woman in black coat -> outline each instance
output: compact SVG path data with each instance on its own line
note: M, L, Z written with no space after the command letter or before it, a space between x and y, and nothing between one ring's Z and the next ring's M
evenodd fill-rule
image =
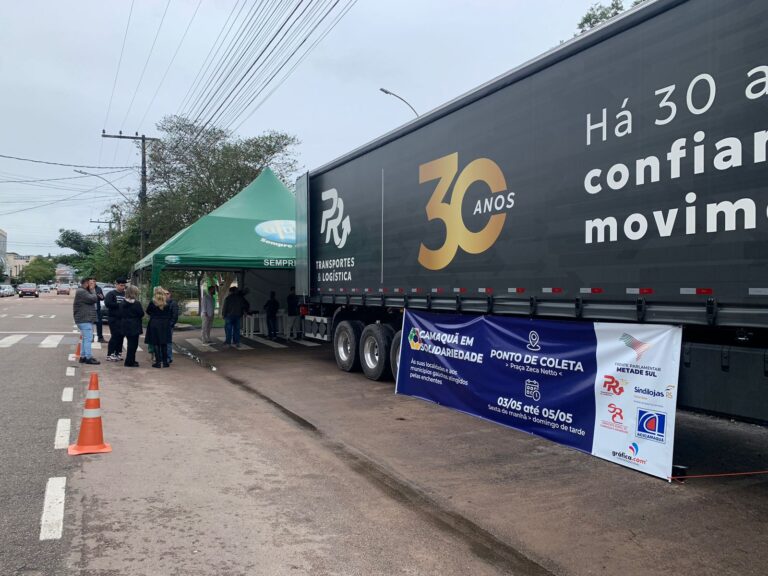
M165 367L169 367L167 352L167 345L169 341L171 314L171 309L166 303L165 290L159 286L154 288L153 297L153 301L149 303L146 310L147 314L150 318L146 333L145 342L152 345L154 349L155 358L155 362L152 366L156 368Z
M135 358L139 337L143 333L142 323L142 319L144 315L144 311L138 299L139 293L138 287L131 285L126 288L125 295L125 300L119 304L120 332L126 337L127 343L127 352L124 364L127 367L140 367Z

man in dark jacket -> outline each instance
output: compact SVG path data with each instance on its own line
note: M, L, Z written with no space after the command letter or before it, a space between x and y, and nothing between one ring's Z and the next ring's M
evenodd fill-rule
M85 278L81 280L81 286L76 291L73 303L73 313L74 321L81 333L82 339L81 356L79 360L82 363L94 365L100 364L100 362L92 357L93 323L97 320L95 306L98 301L98 297L95 292L95 279L89 278Z
M173 345L172 341L174 328L179 318L180 312L178 304L172 297L172 293L168 290L165 291L166 299L166 304L170 310L169 331L167 349L168 364L173 362L172 355Z
M121 331L120 305L125 299L126 278L120 277L115 282L115 289L106 295L104 302L109 311L109 317L110 339L108 345L108 350L107 361L121 361L124 336Z
M268 328L268 335L271 340L275 340L277 336L277 313L279 309L279 303L276 298L276 293L271 290L270 296L264 306L264 311L265 309Z
M97 283L95 286L95 292L98 298L96 305L97 319L96 324L97 338L99 343L103 343L106 341L103 337L103 325L102 302L104 300L104 296L102 288Z
M225 346L231 346L238 348L240 344L240 329L242 316L249 312L250 307L242 292L236 287L232 286L229 290L229 294L224 302L222 313L225 319Z

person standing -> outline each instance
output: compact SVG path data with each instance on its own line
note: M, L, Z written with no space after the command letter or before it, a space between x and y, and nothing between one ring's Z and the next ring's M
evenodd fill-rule
M92 365L97 365L101 363L92 356L93 324L97 319L95 306L98 300L98 297L95 292L95 280L91 278L85 278L81 280L81 285L76 291L73 303L73 313L74 321L80 331L82 338L82 342L81 355L78 362Z
M291 285L286 301L286 306L287 322L286 333L289 339L299 339L299 299L295 292L295 287Z
M170 317L168 338L167 351L167 358L169 364L173 362L173 333L175 326L178 321L180 314L178 303L172 298L172 294L170 290L165 290L166 300L166 304L170 310Z
M142 320L144 313L141 304L138 300L139 294L139 290L137 286L131 285L126 288L124 301L120 305L120 326L121 334L125 336L127 345L127 349L124 366L129 367L139 367L139 364L136 360L135 356L138 346L139 336L143 333Z
M277 313L279 309L279 303L277 300L275 291L271 291L269 298L265 304L264 309L266 312L268 331L268 336L270 340L275 340L277 336Z
M232 286L229 290L229 294L224 302L222 311L225 321L225 346L232 346L239 349L240 343L240 338L241 322L242 316L249 311L249 305L242 293L237 287Z
M146 314L150 317L145 338L145 342L153 346L155 357L155 361L152 365L153 368L169 367L167 355L167 349L169 329L171 314L170 309L167 305L166 301L165 290L160 286L156 286L153 292L153 299L146 308Z
M122 361L123 336L120 330L120 304L125 300L126 279L122 277L115 280L115 290L109 292L105 298L104 303L109 312L109 317L110 339L108 345L108 350L107 361Z
M214 301L214 297L216 290L216 286L213 285L208 287L207 291L203 295L201 305L202 331L201 338L203 343L207 344L211 343L211 337L210 333L213 322L215 302Z
M96 326L97 335L97 339L99 343L105 343L105 339L103 337L103 324L102 301L104 300L104 296L102 288L97 283L95 286L95 292L98 297L98 300L96 304L97 319Z

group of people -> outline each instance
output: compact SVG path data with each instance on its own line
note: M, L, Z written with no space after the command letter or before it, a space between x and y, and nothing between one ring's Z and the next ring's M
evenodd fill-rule
M241 321L243 316L250 313L250 305L245 296L246 292L238 287L231 286L223 304L222 312L225 322L225 347L240 348ZM212 344L210 333L213 322L215 303L214 298L218 287L211 285L207 290L202 299L200 312L202 319L202 328L201 339L204 344ZM300 334L299 313L299 299L295 292L295 287L291 286L286 302L286 308L287 318L286 333L290 339L298 338ZM271 291L268 299L263 307L266 315L268 336L271 340L277 339L277 316L279 305L275 291Z
M127 285L126 278L118 278L115 283L115 289L104 295L94 278L84 278L75 294L73 306L74 320L82 336L81 354L79 361L86 364L101 364L92 356L93 324L97 323L100 343L104 341L101 332L101 302L107 308L110 339L108 343L107 360L114 362L123 361L125 367L140 367L135 357L140 335L144 333L143 322L145 311L139 299L139 288L134 285ZM179 318L179 306L173 299L170 291L159 286L154 288L152 300L146 308L146 314L149 318L146 332L145 341L152 349L154 357L154 368L169 367L172 362L172 341L173 329ZM126 354L124 360L122 355L124 341L126 345Z

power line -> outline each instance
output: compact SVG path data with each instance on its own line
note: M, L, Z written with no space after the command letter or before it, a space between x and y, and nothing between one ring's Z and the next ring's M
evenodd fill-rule
M141 86L143 79L145 73L164 22L171 0L168 0L159 25L156 32L153 42L143 68L138 82L127 111L123 120L120 126L121 130L124 127L132 108L137 94Z
M203 63L183 99L179 107L179 113L183 113L189 96L196 88L198 84L198 80L202 75L206 74L222 45L223 45L223 41L216 50L214 55L214 49L219 42L219 40L235 12L240 1L241 0L236 0L236 1L217 37L209 50ZM240 12L245 5L245 0L244 0L240 10ZM232 24L234 24L234 20L232 20Z
M40 164L79 168L100 169L114 169L121 170L134 169L136 166L104 166L80 165L47 161L26 158L0 154L0 158L3 158Z
M67 180L76 179L80 179L90 177L88 176L69 176L67 177L50 178L42 179L33 179L11 180L0 180L0 184L17 183L22 183L45 182ZM114 171L108 172L101 174L106 175L117 173L124 171L125 170L118 170Z
M107 111L105 117L104 126L107 125L115 91L125 47L128 32L135 0L132 0L130 8L121 49L120 55L111 93ZM103 140L100 141L99 162L100 164L103 145Z
M188 23L186 28L160 82L151 99L137 127L140 131L141 127L155 100L170 70L195 18L198 12L203 0L199 0L194 12Z

